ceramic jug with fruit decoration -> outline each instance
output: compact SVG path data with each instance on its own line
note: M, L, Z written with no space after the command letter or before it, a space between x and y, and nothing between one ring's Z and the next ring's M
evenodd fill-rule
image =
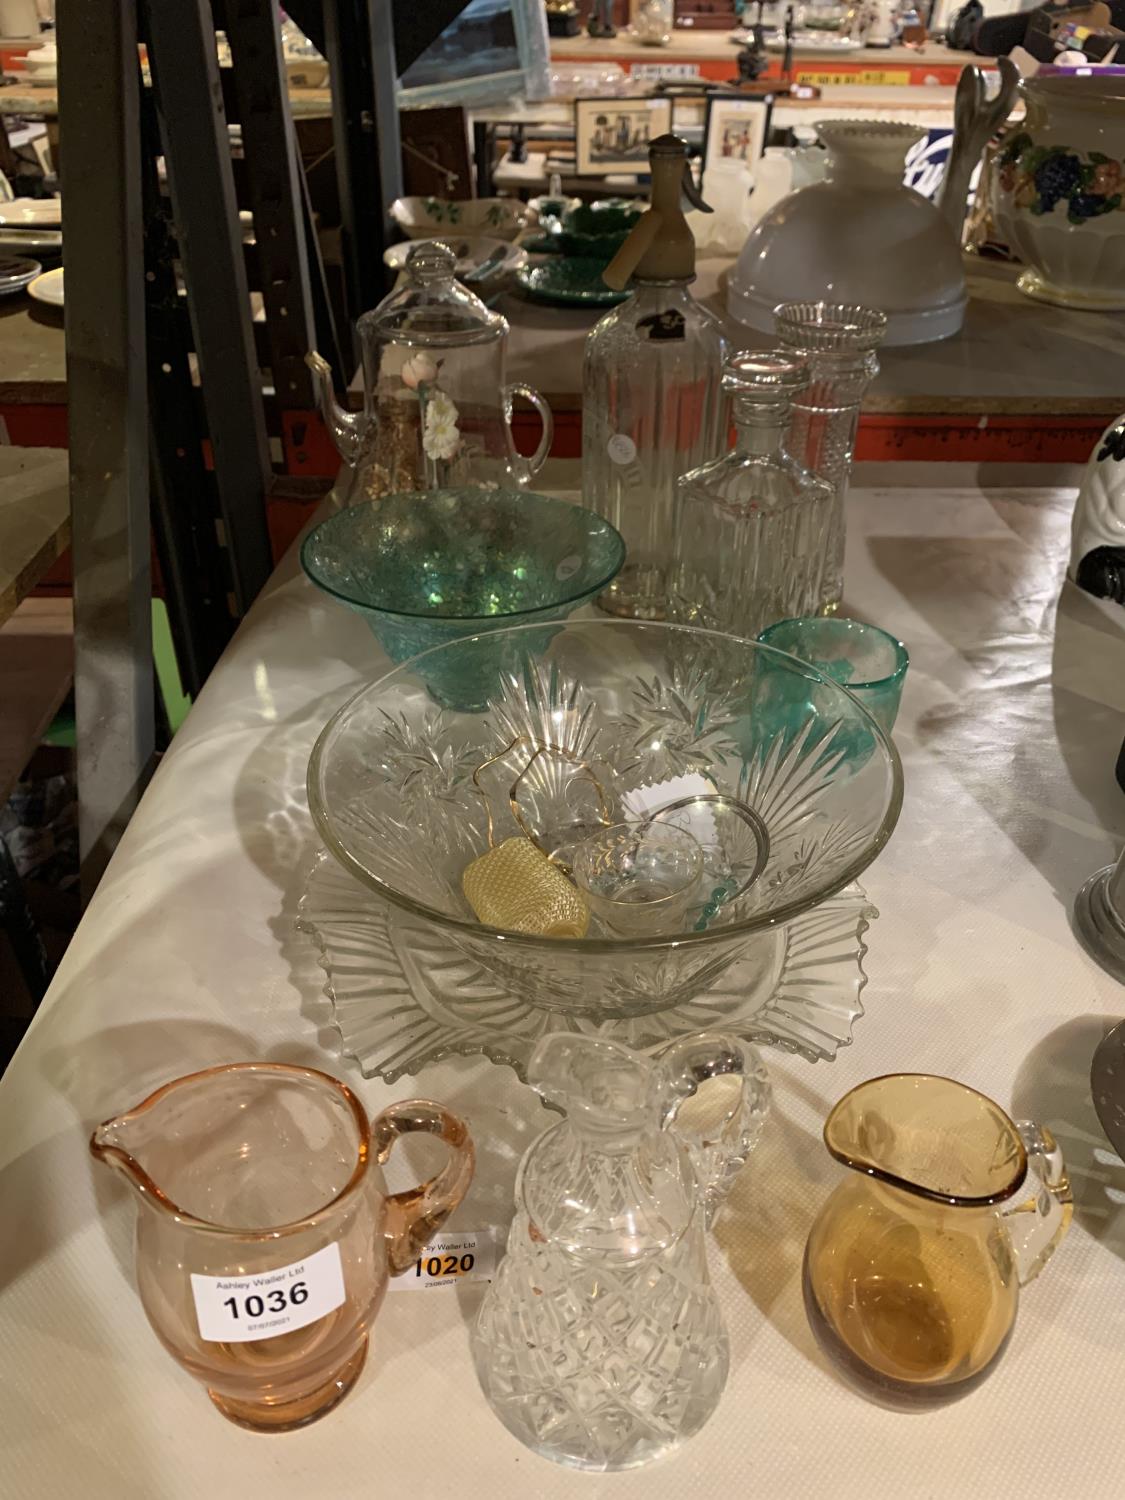
M1027 296L1058 305L1102 311L1125 310L1125 78L1118 76L1080 76L1046 70L1020 84L1027 115L1004 139L993 166L992 198L999 234L1027 266L1017 284Z

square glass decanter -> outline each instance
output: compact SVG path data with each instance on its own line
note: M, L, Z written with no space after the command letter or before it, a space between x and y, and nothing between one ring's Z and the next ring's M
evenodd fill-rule
M794 354L742 352L726 360L722 385L732 398L736 434L734 450L684 475L679 481L675 517L673 619L750 638L777 620L817 612L831 535L834 495L831 485L807 472L791 457L785 446L794 395L808 384L808 367Z

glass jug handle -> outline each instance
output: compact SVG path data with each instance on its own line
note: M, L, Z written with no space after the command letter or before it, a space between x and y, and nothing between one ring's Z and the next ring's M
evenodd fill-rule
M540 469L548 456L553 439L553 416L548 403L537 391L523 383L514 383L503 387L504 413L510 457L510 466L514 478L519 485L525 486ZM521 455L515 445L511 428L514 398L521 396L534 406L542 421L543 431L538 447L530 459Z
M1020 1284L1025 1285L1039 1274L1065 1235L1073 1214L1073 1196L1062 1153L1050 1131L1030 1121L1017 1121L1015 1127L1027 1152L1028 1168L1024 1182L999 1210L1011 1243Z
M385 1164L398 1138L407 1133L423 1132L440 1137L450 1148L450 1159L436 1175L417 1187L388 1195L385 1231L388 1257L393 1275L407 1271L427 1243L462 1200L473 1175L474 1146L463 1121L437 1104L427 1100L407 1100L392 1104L372 1121L370 1139L378 1164Z
M664 1125L669 1125L685 1143L694 1168L708 1227L728 1193L736 1176L759 1141L769 1111L772 1091L766 1069L756 1052L723 1033L702 1033L675 1041L654 1055L666 1077ZM723 1080L716 1087L701 1092L703 1085L712 1080Z

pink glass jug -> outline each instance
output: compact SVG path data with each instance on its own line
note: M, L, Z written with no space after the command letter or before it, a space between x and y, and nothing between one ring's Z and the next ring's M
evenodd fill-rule
M472 1176L474 1149L463 1122L436 1104L421 1100L397 1101L371 1121L348 1087L318 1070L281 1064L243 1063L210 1068L166 1084L134 1108L98 1126L90 1140L94 1157L121 1172L138 1194L136 1265L138 1288L148 1319L164 1347L205 1387L218 1409L231 1420L256 1430L281 1431L306 1424L330 1410L351 1388L364 1365L370 1332L390 1275L406 1270L464 1195ZM449 1160L434 1178L409 1191L387 1193L380 1170L399 1136L413 1131L438 1135L449 1147Z

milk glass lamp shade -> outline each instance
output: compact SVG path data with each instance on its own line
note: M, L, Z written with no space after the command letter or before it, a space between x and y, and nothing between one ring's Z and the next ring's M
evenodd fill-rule
M737 320L761 332L774 332L774 309L781 303L821 300L858 304L887 314L886 346L925 343L949 337L960 329L967 304L960 244L936 205L902 183L905 153L926 132L911 125L861 121L820 122L816 128L829 154L827 177L783 198L759 221L747 240L729 279L728 310Z

